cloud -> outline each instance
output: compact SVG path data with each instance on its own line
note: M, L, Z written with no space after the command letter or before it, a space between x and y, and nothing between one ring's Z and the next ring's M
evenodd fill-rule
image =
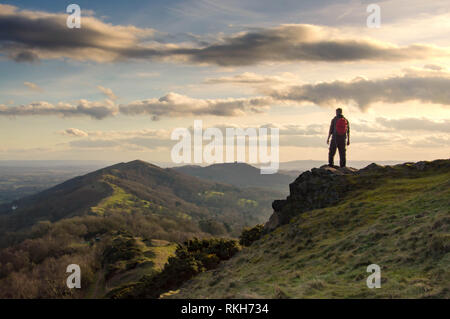
M448 69L446 67L434 64L427 64L422 67L423 68L417 67L411 67L403 69L403 73L408 76L415 77L445 77L450 78L450 73Z
M408 142L408 146L416 148L437 148L439 147L448 148L450 144L450 138L447 134L447 136L428 136L417 140L413 140Z
M368 109L372 104L380 102L389 103L399 103L416 100L425 103L431 103L445 105L450 105L450 77L443 75L435 75L427 76L411 74L407 74L400 76L395 76L386 78L370 80L362 78L358 78L352 81L341 81L325 82L296 86L275 90L268 90L267 93L275 99L301 103L309 102L322 106L330 106L338 104L354 104L364 110Z
M67 142L71 148L88 150L93 149L105 149L143 151L159 149L170 149L175 143L170 137L171 129L149 129L118 131L84 131L72 128L59 133L68 136L79 136L81 140ZM385 128L384 132L380 130L357 131L352 133L351 141L352 145L364 144L364 147L383 147L387 146L402 147L427 148L448 146L448 134L419 135L415 137L405 134L401 130ZM328 123L306 125L302 124L287 124L267 123L259 127L266 128L279 128L279 135L280 147L316 148L327 149L326 141ZM362 127L377 128L383 128L379 118L374 121L362 121L358 122ZM245 129L249 128L241 125L226 123L213 126L221 130L225 137L225 128L240 128ZM193 127L188 128L192 134ZM403 121L409 119L398 119ZM442 132L447 133L444 128Z
M87 116L99 120L114 116L120 113L129 116L135 116L142 115L151 116L153 120L157 120L163 117L178 117L207 115L231 117L255 113L261 113L267 110L272 101L271 97L236 98L218 99L197 99L175 93L170 93L160 98L155 98L136 101L126 104L116 106L113 101L107 99L102 102L93 102L85 100L80 100L75 104L65 103L61 102L55 105L47 102L35 102L27 105L15 106L0 105L0 116L48 116L55 115L64 117Z
M140 150L172 147L174 144L170 137L171 130L161 129L147 129L123 131L83 131L71 128L59 133L68 136L76 136L84 138L83 140L69 142L68 145L73 148L81 148L90 149L94 148L99 149L103 149L118 148L130 150Z
M212 116L233 117L266 112L272 105L313 103L324 107L342 104L355 105L366 111L373 103L400 103L415 100L424 103L431 103L445 105L450 105L450 74L442 68L426 69L410 68L404 70L403 75L398 75L376 79L367 79L363 77L358 77L351 81L338 81L298 85L282 84L270 86L260 85L255 86L260 96L240 98L200 99L171 92L159 98L152 98L139 100L123 104L117 105L111 100L117 98L111 89L98 86L99 90L110 98L103 101L94 102L85 100L81 100L76 103L64 103L53 104L46 102L35 102L27 105L15 106L0 105L0 116L56 115L65 117L86 116L100 120L120 114L128 116L149 116L154 120L166 117ZM406 127L406 121L427 130L441 130L448 125L448 121L441 123L423 119L404 119L400 122L385 122L381 119L377 122L366 126L363 122L355 124L356 130L362 132L386 132L394 125ZM262 76L252 73L245 73L240 75L223 78L218 78L213 81L226 82L240 81L252 84L277 80L277 76ZM285 126L285 130L289 131L295 128Z
M432 56L445 55L449 54L446 50L431 46L416 44L402 47L387 43L368 39L340 38L336 36L336 30L322 26L301 24L297 25L284 25L269 29L260 29L256 31L244 32L223 38L219 43L211 44L202 48L185 49L179 48L172 51L173 54L184 54L190 61L225 66L251 65L266 61L290 62L299 61L343 62L360 61L400 61L418 59L426 59Z
M432 64L428 64L424 66L424 69L428 69L436 71L440 71L444 70L444 67L443 67L439 65Z
M110 88L106 88L100 85L96 87L99 89L100 93L101 92L107 97L111 100L113 101L117 100L117 97Z
M65 117L88 116L94 119L100 120L115 115L117 112L117 108L111 103L107 101L103 102L92 102L85 100L80 100L77 104L73 105L68 103L63 103L53 104L46 102L35 102L27 105L13 106L0 105L0 116L48 116L53 115Z
M57 132L63 135L70 136L75 136L95 138L108 139L120 139L138 137L151 137L166 138L170 138L171 131L164 129L145 129L135 130L119 131L115 130L105 131L85 131L75 128L70 128L59 132Z
M38 92L43 92L43 89L36 84L31 82L26 82L28 81L24 82L24 85L30 89L30 90Z
M39 11L21 10L14 6L0 4L0 51L18 62L31 62L41 59L69 58L76 60L90 60L98 62L112 61L126 55L127 50L138 50L143 49L139 43L153 37L157 32L153 29L107 24L91 16L83 14L82 21L82 27L78 29L69 29L66 24L67 14L56 14Z
M172 36L147 28L141 28L130 25L125 26L108 24L92 16L83 16L81 29L69 29L66 25L67 15L36 11L22 10L10 5L0 5L0 52L18 62L32 62L41 59L52 59L67 58L77 60L103 62L134 59L145 60L159 59L165 61L232 66L252 65L264 62L285 62L308 61L340 62L363 61L404 61L418 59L427 59L434 56L449 56L448 50L433 46L418 44L402 46L355 36L341 37L336 29L328 27L303 24L283 25L277 27L255 29L230 35L218 34L214 40L196 41L192 43L175 43L168 41Z
M73 141L69 142L69 145L74 148L106 148L115 147L119 145L119 142L112 140L76 140L78 141Z
M68 136L83 137L87 137L88 135L89 134L79 129L74 128L70 128L63 131L59 132L60 134Z
M298 147L321 148L326 148L330 147L326 143L326 135L303 136L285 135L280 135L280 146L285 147L289 146L292 147ZM397 142L386 136L355 136L351 138L351 144L372 144L370 145L378 144L376 145L396 143Z
M119 108L121 113L127 115L138 115L142 114L151 116L155 120L165 116L172 116L176 117L189 116L209 115L222 116L234 116L243 115L249 113L260 113L267 109L272 101L271 97L263 97L243 98L235 99L231 98L225 99L195 99L187 96L174 93L169 93L163 97L132 102L128 104L120 105Z
M174 141L168 138L166 139L155 138L143 137L135 137L123 140L125 142L129 144L141 147L148 149L154 149L162 147L165 148L173 147L174 143Z
M24 49L19 50L21 51L12 52L16 50L9 50L12 49L12 45L9 49L6 45L4 52L5 51L9 51L9 55L14 61L19 62L23 62L34 63L39 61L39 55L31 51Z
M326 140L329 124L314 124L308 125L286 124L276 124L270 123L262 126L263 127L279 128L280 140L280 146L319 148L327 148ZM351 142L353 144L376 144L378 145L383 144L396 143L403 138L399 135L395 135L388 131L389 134L377 134L369 133L362 134L358 133L352 133ZM350 127L354 127L352 123Z
M88 131L87 133L90 137L113 138L127 138L139 136L140 137L144 136L147 137L159 137L161 138L170 137L170 131L163 129L142 129L138 130L118 131L112 130L114 131Z
M307 125L285 124L277 124L269 123L261 126L261 127L272 128L279 128L279 135L288 135L286 136L295 135L303 135L307 136L312 135L321 135L326 133L328 129L328 125L314 124Z
M263 85L271 84L273 85L280 84L284 84L288 82L298 81L298 78L294 74L290 73L284 73L280 75L270 76L272 75L262 75L250 72L244 72L244 73L228 77L208 78L203 81L204 84L240 84Z
M169 148L173 147L174 143L170 138L164 139L145 137L132 137L134 138L122 139L88 139L68 142L69 147L76 149L106 149L129 150L141 151L146 150L154 150L158 148Z
M378 123L387 128L398 130L409 131L432 131L439 132L450 133L450 120L436 121L431 120L426 118L410 118L392 119L388 119L380 117L376 119L377 123Z
M363 120L359 119L358 121L352 121L351 125L351 129L353 132L368 133L387 133L392 132L392 129L387 128L383 126L378 123L370 122L366 120Z

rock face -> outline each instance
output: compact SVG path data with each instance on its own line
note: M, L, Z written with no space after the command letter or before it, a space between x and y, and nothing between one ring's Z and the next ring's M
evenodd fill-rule
M348 191L351 185L348 180L347 176L354 175L359 171L353 168L336 168L325 165L319 168L314 168L310 171L303 172L294 182L289 185L290 189L290 195L284 200L275 200L272 204L274 212L265 226L265 230L271 230L281 225L288 223L291 218L299 213L310 210L329 206L337 203L342 196Z
M373 163L364 168L359 170L352 168L338 168L325 165L302 173L294 182L289 185L290 189L290 194L285 200L276 200L272 203L273 213L269 220L265 225L265 230L270 231L279 226L289 223L291 218L303 212L335 205L346 196L349 191L374 187L382 178L388 176L393 177L397 176L401 177L412 176L416 175L420 171L436 169L450 169L450 160L436 160L431 162L427 161L423 161L415 163L407 163L391 166L383 166Z

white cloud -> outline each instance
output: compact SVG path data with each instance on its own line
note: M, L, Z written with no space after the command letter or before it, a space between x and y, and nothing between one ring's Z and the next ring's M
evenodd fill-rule
M60 116L64 117L87 116L98 120L115 115L117 112L117 108L112 103L107 101L103 102L93 102L85 100L79 100L76 104L64 103L53 104L45 101L31 103L26 105L12 106L0 105L0 116L8 116L12 117L19 116Z
M264 97L242 98L235 99L231 98L225 99L197 99L175 93L170 93L158 99L157 98L137 101L119 106L121 114L130 115L150 115L155 121L161 117L174 116L172 117L195 116L204 115L227 116L237 116L252 113L260 113L267 109L272 101L271 97Z
M43 92L43 89L36 84L32 82L25 81L24 84L27 87L31 90L37 92Z
M9 32L0 33L0 52L19 62L32 62L41 59L54 59L67 58L75 60L103 62L130 60L149 60L156 59L164 61L206 64L225 66L238 66L258 64L264 62L296 62L301 61L334 62L375 61L405 61L435 57L449 56L449 51L445 48L421 44L402 46L365 37L361 37L354 33L349 37L340 36L337 28L304 24L281 25L276 27L255 29L230 35L219 34L214 41L200 43L170 43L170 35L166 35L153 29L108 24L92 16L83 16L83 27L79 29L69 29L66 25L66 15L39 11L21 10L13 6L0 4L0 26Z
M98 90L111 100L114 101L118 98L110 88L106 88L102 86L98 85L100 86L97 86Z
M82 137L86 137L89 135L86 132L79 129L74 128L70 128L63 131L59 132L60 134L68 136Z
M258 85L270 85L285 84L299 81L299 78L293 74L288 72L278 75L266 75L258 74L250 72L245 72L243 73L232 76L226 77L208 78L203 81L203 83L208 84L235 84L239 85L243 84Z
M275 99L283 101L288 101L300 103L313 103L320 106L333 106L339 104L355 105L363 110L367 110L370 106L376 103L400 103L410 101L418 101L422 103L428 103L444 105L450 105L450 78L446 72L436 71L425 71L421 70L412 72L409 68L403 75L399 75L383 78L369 80L362 77L357 78L352 81L343 81L339 80L330 82L324 82L286 87L281 89L267 89L266 93Z

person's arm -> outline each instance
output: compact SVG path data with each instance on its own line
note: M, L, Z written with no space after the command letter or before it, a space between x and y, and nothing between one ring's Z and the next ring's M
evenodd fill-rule
M347 122L347 145L350 145L350 125L348 119Z
M330 138L333 133L334 129L334 118L333 118L330 125L329 132L327 140L327 144L329 144L329 142Z

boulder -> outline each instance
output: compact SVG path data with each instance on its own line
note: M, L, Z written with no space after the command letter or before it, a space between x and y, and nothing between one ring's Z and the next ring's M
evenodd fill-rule
M303 172L294 182L289 185L290 191L290 195L284 200L277 200L272 203L274 212L265 226L265 230L271 230L281 225L288 223L291 218L297 214L306 211L314 209L321 208L337 203L342 196L347 192L351 185L348 181L346 177L356 174L359 170L346 167L342 168L325 165L319 168L314 168L309 171Z

